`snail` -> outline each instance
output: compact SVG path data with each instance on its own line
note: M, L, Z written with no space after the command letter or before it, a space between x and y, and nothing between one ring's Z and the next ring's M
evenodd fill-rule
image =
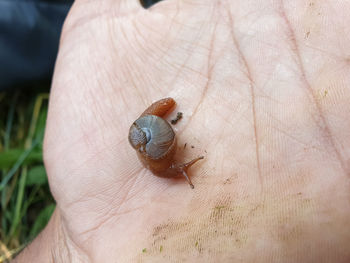
M204 158L203 156L196 158L189 162L182 164L176 164L174 160L177 147L177 142L175 133L170 125L163 117L174 109L176 103L174 99L170 98L167 98L157 101L147 108L135 122L131 125L128 138L131 145L137 152L138 157L145 167L151 171L154 175L168 178L175 177L182 174L186 179L193 190L194 187L187 173L188 169L196 162Z

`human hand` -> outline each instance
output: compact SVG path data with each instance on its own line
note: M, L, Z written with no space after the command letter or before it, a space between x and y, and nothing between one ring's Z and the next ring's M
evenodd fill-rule
M45 162L53 195L58 204L49 228L59 234L63 251L70 257L72 262L195 262L348 262L350 258L349 149L349 64L349 3L329 1L258 1L166 0L144 11L135 0L81 1L75 2L63 30L52 88L45 142ZM190 175L196 189L191 190L185 180L172 180L155 177L141 165L127 139L129 126L151 102L164 97L173 97L178 103L178 110L184 112L184 119L176 126L179 142L179 161L185 161L204 153L206 159L190 169ZM196 148L182 148L186 142Z

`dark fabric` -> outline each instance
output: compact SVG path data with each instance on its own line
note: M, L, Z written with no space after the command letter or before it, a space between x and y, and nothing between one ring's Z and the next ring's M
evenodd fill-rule
M0 0L0 90L11 88L30 86L34 83L48 82L51 78L57 53L58 45L62 26L65 18L74 0ZM142 5L146 8L161 0L142 0Z
M162 0L141 0L142 5L146 8L147 8L160 1Z
M72 1L50 1L0 0L0 89L17 86L26 85L33 81L37 81L51 78L57 51L60 33L63 22L71 5Z

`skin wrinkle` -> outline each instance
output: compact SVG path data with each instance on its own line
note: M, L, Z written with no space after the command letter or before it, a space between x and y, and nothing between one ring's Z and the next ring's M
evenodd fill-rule
M117 122L112 122L108 121L114 117L116 115L114 109L115 109L112 97L115 93L114 94L113 83L114 76L112 73L109 78L110 80L110 85L108 89L104 88L101 88L101 93L103 93L105 98L105 100L104 98L105 103L99 103L99 108L101 113L103 111L103 107L105 106L109 108L109 110L106 114L102 114L103 127L107 129L110 127L112 127L118 131L119 133L120 131L120 123L125 122L123 123L127 123L128 119L127 118L128 115L119 114L122 120L121 120ZM105 133L102 134L103 138L104 139L105 137ZM107 144L105 140L102 140L104 144Z
M277 125L274 125L273 128L274 129L282 133L288 137L298 142L306 147L311 147L320 151L321 153L322 151L322 149L316 145L310 145L310 142L304 142L291 134L290 132L289 134L287 130L291 129L289 128L291 127L286 126L284 122L273 116L274 115L269 114L268 116L272 119L277 123L282 126L285 126L284 129L277 128Z
M129 73L131 77L128 79L132 84L133 88L136 92L138 94L138 98L142 100L145 106L146 104L147 106L147 102L146 103L145 101L145 97L139 89L138 86L134 80L134 76L133 78L132 73L134 70L134 68L129 62L127 58L124 62L125 68L128 69ZM142 75L141 73L140 75ZM147 101L147 98L146 100Z
M184 65L176 63L176 62L163 59L162 62L166 67L177 69L178 68L177 72L183 72L184 70L185 69L193 72L194 73L198 74L198 75L207 78L202 73L188 67ZM163 71L162 70L158 68L159 71ZM174 85L175 81L174 82L172 85ZM171 86L170 84L169 86Z
M134 107L129 106L129 100L126 100L125 96L124 95L124 91L126 91L126 89L120 89L116 88L115 91L116 92L120 91L119 92L119 93L124 103L124 106L129 110L126 112L131 112L131 110L130 109ZM112 52L117 56L120 61L122 59L117 55L119 54L118 50L118 46L116 42L115 38L112 37L110 42L115 44L111 45L112 49L116 52ZM126 76L125 74L124 67L119 67L119 70L124 74L122 75ZM138 92L138 98L141 99L144 104L146 103L140 95L137 89L136 90L137 94ZM116 71L113 71L113 75L115 76L116 80L118 80L118 76L116 75ZM125 114L126 122L128 122L127 116Z
M340 28L342 29L339 35L345 36L349 34L344 30L345 26L345 25L342 27L337 26L334 22L333 19L329 19L327 22L331 24L332 24L332 28L337 28L340 32ZM343 51L347 51L347 49L345 50L342 48L340 47L342 47L340 38L337 39L338 49L340 49L342 54L343 54L343 59L348 55ZM327 4L327 9L330 10L336 14L337 12L334 8L331 3L331 1L327 2L325 1L326 6ZM350 40L348 37L347 42Z
M167 56L171 48L171 45L167 44L163 44L166 46L165 49L166 50L158 49L163 51L161 53L159 56L158 61L160 61L164 60L164 57ZM166 39L167 40L162 40L162 42L167 43L168 39L172 39L172 37L170 35L172 24L171 24L169 29L168 30L169 38L166 34L163 38L162 36L162 39ZM148 31L149 30L155 33L159 34L159 32L156 32L152 27L148 27ZM179 28L177 33L179 32L181 28ZM180 23L181 26L185 26L184 25ZM174 17L171 21L173 21ZM179 34L174 34L177 35Z
M131 23L134 27L135 31L136 31L134 35L134 41L136 44L137 48L138 48L142 51L143 55L144 56L139 56L136 58L140 59L143 64L147 64L145 60L141 60L145 58L145 54L149 54L156 53L151 50L148 50L144 47L147 46L142 43L147 43L148 40L143 36L142 32L138 27L137 20L133 19ZM149 73L148 75L146 71L139 73L139 77L142 83L143 82L145 86L149 83L152 83L151 78ZM148 85L154 87L153 88L153 89L157 88L158 93L162 95L162 91L159 85ZM141 40L142 41L139 40L137 36L140 36ZM151 46L151 47L155 48L152 46Z
M99 149L101 150L95 151L94 150L94 154L79 165L75 167L76 168L72 170L71 169L70 174L73 174L80 169L85 166L100 155L105 153L107 149L111 149L111 147L115 147L126 142L122 139L114 145L113 144L105 145L107 146ZM75 145L79 145L83 140L85 143L86 138L84 138L84 136L81 136L77 141L72 143L69 145L66 146L71 147ZM68 149L65 148L60 151L56 153L58 158L60 157L58 156L65 156L65 153L70 149ZM95 136L95 133L99 133L99 131L95 130L93 131L95 132L90 132L89 135L85 134L85 136L92 136L91 137ZM45 163L47 163L49 162L47 158L47 156L50 156L46 153L44 154L45 158Z
M137 207L123 211L119 212L118 216L119 214L119 216L123 215L123 216L128 214L139 210L143 210L145 208L142 206L138 206L140 207Z
M143 35L142 30L139 29L139 24L137 24L137 20L135 19L133 19L132 22L133 27L136 32L135 37L134 39L136 43L140 49L145 54L152 54L152 51L146 49L146 46L142 44L145 43L148 41L146 37ZM141 38L141 42L136 36L136 35L140 37ZM145 30L144 30L145 32L147 31ZM143 62L145 62L144 60Z
M268 77L265 83L262 84L260 89L258 89L260 94L259 97L260 99L265 98L269 100L267 101L273 102L278 105L283 105L283 103L276 98L273 98L272 95L270 96L264 91L265 87L267 87L269 83L272 79L273 78L269 77L274 75L276 71L278 66L276 65L272 71L267 75L265 73L265 76L269 76ZM269 45L273 48L277 48L275 46L271 45ZM275 63L276 62L272 60L271 63ZM288 83L286 80L285 83ZM278 61L277 57L276 60L277 61ZM262 74L264 73L259 73ZM260 42L261 44L261 41Z
M64 206L69 209L70 208L75 204L77 203L90 202L90 200L94 200L98 199L103 201L106 203L110 204L109 200L107 201L102 200L104 199L98 198L98 197L96 193L93 193L92 192L90 196L88 192L84 197L77 199L74 200L74 202L65 204L67 205ZM139 168L139 169L135 171L135 174L132 174L130 178L129 176L130 180L135 177L135 178L141 174L140 171L145 169L142 167ZM122 188L129 182L127 181L122 181L122 185L118 188L120 189L124 189ZM116 187L115 186L111 184L106 185L108 186L112 189ZM121 201L117 200L116 199L117 203ZM85 197L90 197L89 199ZM121 191L117 191L115 192L119 192ZM105 188L104 190L106 190Z
M260 160L258 135L257 126L255 98L255 93L254 88L255 90L254 82L252 78L251 70L250 69L247 61L236 38L234 31L234 26L232 14L229 6L228 5L227 10L228 15L230 22L230 29L233 43L238 51L238 55L242 62L243 62L243 66L245 67L248 80L249 80L249 84L251 92L252 109L253 123L255 142L256 156L257 170L261 188L261 193L263 193L264 189L264 184L262 176Z
M318 51L324 55L331 57L335 60L338 61L344 60L344 58L340 55L336 54L335 52L331 52L327 50L325 50L319 47L308 44L304 44L304 46L311 49L311 50L315 50Z
M62 235L59 237L62 241L63 239L63 241L65 248L66 248L70 247L68 245L66 236ZM69 262L72 262L72 257L71 253L68 252L67 255L68 253ZM84 251L86 255L87 255L86 251L83 250L85 249L83 249L76 244L74 242L73 240L73 242L75 245L77 247L83 251ZM62 231L64 231L63 229Z
M135 43L136 41L139 47L143 52L145 54L149 54L150 58L152 53L156 53L151 50L154 49L156 47L160 48L161 47L157 46L157 43L152 42L154 43L151 45L152 49L147 51L146 46L146 45L143 44L149 42L149 40L144 37L142 33L142 30L139 29L139 24L138 24L136 19L134 19L132 20L132 24L133 24L137 34L135 37ZM152 75L146 72L143 73L145 74L141 74L141 75L144 80L144 84L148 83L154 90L157 89L157 92L154 93L162 94L162 90L161 87L160 87L154 83L152 83ZM145 27L145 29L146 29L145 24L141 24L141 26ZM139 36L140 36L141 40L139 40L137 36ZM143 61L145 65L146 63L147 65L147 61ZM146 32L148 30L143 30ZM139 59L140 58L142 60L140 55Z
M221 117L225 122L225 123L229 124L229 127L234 128L232 129L236 128L235 122L236 123L244 117L245 113L244 111L241 115L236 115L238 114L234 111L232 111L230 116L227 117L227 118L222 115L222 113L214 108L210 109L214 112L215 112L215 115ZM215 144L220 141L219 139L223 139L222 138L222 133L224 132L221 132L219 138L217 141L213 140L210 140L212 145L212 143L216 143ZM238 163L239 163L237 160L234 156L232 156L237 162ZM235 117L237 118L235 119L233 119L232 116Z
M89 228L90 229L80 233L80 235L85 235L90 232L98 230L101 227L107 222L111 219L116 218L119 216L124 215L130 212L136 211L143 208L144 207L139 207L125 211L119 213L119 211L122 207L125 202L134 197L137 193L128 198L129 194L136 183L135 183L138 176L131 176L129 181L124 182L124 184L118 189L123 189L127 183L133 179L134 179L133 184L129 187L128 192L124 195L123 200L119 201L119 199L116 199L116 203L120 203L117 209L114 213L113 211L116 209L109 209L106 214L106 212L103 213L104 218L107 218L103 220L98 220L100 224L96 225L95 227ZM74 204L85 202L87 203L91 202L91 200L96 200L97 199L101 200L106 204L108 204L104 207L110 207L107 205L111 203L108 200L106 201L100 198L95 198L98 197L96 194L94 194L90 196L90 200L86 198L83 198L86 200L75 200ZM64 206L68 209L73 204L69 205ZM114 206L109 206L112 207Z
M305 147L307 147L307 148L311 146L312 147L315 149L320 150L318 151L322 152L322 149L317 146L313 146L308 143L304 142L286 131L278 128L275 126L272 128L279 132L283 134L287 137L295 141L296 142L297 142ZM274 117L273 119L277 121Z
M192 68L187 66L186 64L182 64L182 65L175 62L172 62L172 65L175 65L179 67L182 67L183 71L182 69L182 73L184 70L187 70L200 76L204 78L207 78L207 76L203 74L203 73ZM169 64L170 66L170 63Z
M99 126L106 127L106 129L109 125L108 126L108 121L106 120L108 116L106 116L102 114L100 114L102 111L102 107L105 105L101 105L97 100L91 100L89 104L91 111L94 116L94 120L96 120L92 122L99 123ZM100 92L103 93L105 89L99 79L97 79L97 81L100 87L101 87ZM89 97L93 97L94 95L94 91L90 89L86 92L89 93ZM91 124L91 119L87 121L87 123L90 122ZM89 129L90 125L87 125L87 129ZM106 96L107 98L109 97L107 96ZM102 135L104 134L103 132Z
M123 104L129 113L130 111L131 105L130 107L127 99L126 100L126 95L125 97L123 90L124 92L124 89L120 89L120 90L119 94L122 100ZM129 120L127 115L121 114L125 120L126 123Z
M130 192L131 192L134 187L135 189L135 184L137 180L138 176L133 176L130 178L133 178L132 184L127 191L127 193L125 194L120 202L120 204L116 212L114 213L117 214L118 214L118 213L121 208L126 202L130 200ZM137 196L138 192L136 191L132 196L131 194L131 198L134 198L132 197ZM122 190L125 187L121 187Z
M135 90L138 95L138 98L145 103L144 96L142 96L142 92L140 92L140 91L137 84L135 83L133 73L132 75L134 67L129 63L128 58L122 60L120 57L120 61L121 60L124 62L125 68L130 75L131 77L127 79L132 83L133 90ZM120 31L121 31L125 38L126 39L128 39L123 26L119 26ZM116 48L121 45L115 45ZM129 41L125 41L130 44L131 42ZM128 76L128 74L123 74L126 76ZM127 49L127 47L123 47L126 49ZM122 67L121 67L122 69L124 68ZM124 69L123 71L125 72ZM123 43L122 41L121 43ZM142 75L141 73L140 75Z
M226 159L222 158L220 158L217 162L218 166L220 166L220 171L225 171L224 167ZM218 143L222 140L224 143L223 137L224 139L224 134L226 130L228 127L223 128L225 129L221 129L221 131L218 135L217 141ZM237 163L238 163L235 157L232 158L235 159ZM229 159L228 161L230 161Z
M194 39L196 40L192 42L190 42L191 49L187 52L188 54L188 55L179 69L175 75L173 79L170 84L170 86L174 86L174 84L178 78L180 74L181 72L182 74L185 65L188 64L189 59L191 58L194 53L194 49L198 48L200 46L199 43L200 42L201 42L199 37L201 32L205 25L205 23L202 23L200 28L197 30L198 34L197 35ZM176 17L173 17L175 18L171 20L174 21ZM213 12L212 15L213 17Z
M212 73L216 63L215 61L213 65L210 65L212 61L212 56L215 38L216 30L217 30L218 20L217 20L214 27L210 44L209 52L208 56L207 67L208 71L207 72L207 82L203 90L200 95L200 98L192 113L189 117L187 122L183 128L178 134L180 135L184 131L185 131L191 122L193 118L197 113L200 106L202 104L206 94L207 94L212 77ZM213 15L214 13L214 9L212 14Z
M67 257L67 253L70 260L70 261L67 262L73 262L72 259L73 257L71 247L73 246L75 249L74 253L80 250L80 251L84 252L84 256L87 256L89 260L88 262L92 262L89 254L83 247L78 245L73 239L70 234L70 232L66 230L66 225L67 227L68 223L61 225L58 227L58 231L55 236L57 235L56 239L58 244L63 240L64 246L64 248L60 245L58 251L55 251L56 257L61 255L63 259L64 257L62 253L67 252L65 253ZM60 217L60 220L65 221L64 217ZM59 261L57 262L63 262L63 260ZM62 249L64 249L64 252L62 252ZM77 256L80 257L80 256L81 255Z
M179 69L175 75L172 82L171 82L170 86L173 86L176 81L177 77L182 73L185 66L189 60L192 56L194 52L193 52L195 47L197 48L201 46L199 45L200 39L197 37L195 37L195 39L198 39L194 42L188 42L192 48L189 52L187 52L188 55L182 65L177 64L173 62L167 64L171 66L175 65L180 66ZM180 31L184 26L189 27L189 26L184 24L180 22L177 22L176 19L179 10L177 8L177 11L174 16L171 20L171 24L170 27L169 32L171 32L172 25L175 23L181 26L179 30ZM161 59L165 61L167 61L162 58L166 55L167 55L171 47L169 44L168 47L163 54L163 57L158 58ZM201 27L197 30L195 31L198 32L197 36L199 36L199 35L201 31L204 27L205 23L202 23ZM182 40L180 41L185 42L187 41L182 39L176 39L178 40Z
M110 39L111 41L109 46L113 52L113 56L117 57L116 60L120 60L118 47L117 42L117 38L111 37ZM124 107L127 109L127 112L130 112L130 107L128 102L129 101L125 99L124 93L124 89L118 89L118 87L112 89L116 96L118 92L120 96L121 96ZM112 76L112 83L114 82L118 82L119 76L117 75L117 71L113 71L111 72ZM111 36L114 36L115 34L114 30L111 29L114 28L110 23L107 24L108 31L109 31ZM127 116L126 114L121 114L125 120L126 123L128 121ZM119 70L123 72L123 67L120 67Z
M177 2L177 7L176 11L174 15L171 19L170 21L171 21L168 32L169 36L173 30L173 28L172 30L174 24L176 23L177 25L177 23L181 26L180 28L179 26L179 32L182 28L181 27L184 26L184 24L180 23L179 24L176 19L179 14L180 9L179 6L179 2ZM163 56L159 58L161 59L167 54L170 48L169 44L168 46L164 53L163 52ZM165 39L169 39L170 38L171 40L171 37L168 38L167 34L165 37ZM152 31L155 31L157 30L154 30L152 27ZM176 35L178 35L177 33Z
M134 67L130 66L130 64L127 58L125 59L124 59L119 56L118 55L119 61L123 61L125 65L125 67L119 67L119 68L125 77L129 75L132 76L128 78L128 81L130 81L132 85L133 89L137 93L138 97L143 103L145 106L146 104L145 96L143 96L135 82L133 77L132 74ZM114 43L113 48L115 50L115 54L119 55L118 49L123 43L124 41L120 41L118 44L116 41L118 38L118 34L115 33L111 35L117 37L111 37L110 40ZM133 42L128 41L128 38L123 26L119 23L112 24L117 26L116 30L117 32L121 32L124 37L126 41L125 42L129 43L129 44ZM126 50L130 47L123 47L124 50ZM127 72L124 71L127 70Z
M88 24L92 23L96 20L100 20L102 18L106 17L110 17L110 10L104 10L103 12L100 10L96 10L96 12L92 14L86 15L87 14L81 15L83 16L74 20L75 21L67 20L65 21L63 26L62 33L60 39L59 44L61 47L61 43L65 42L65 38L70 34L81 27ZM81 4L76 1L75 1L72 7L70 13L73 9L78 8L79 10ZM93 3L94 4L97 2Z
M114 145L109 144L104 147L100 148L100 150L96 151L94 151L94 154L93 154L87 159L79 165L74 167L76 168L72 170L71 169L71 173L73 173L76 171L77 171L83 167L84 167L88 164L91 163L92 160L98 159L98 156L105 154L106 150L119 145L126 142L122 139ZM62 153L62 155L64 151L65 152L64 150ZM82 139L84 138L79 138ZM80 140L77 142L78 143ZM97 130L96 132L98 132Z
M193 48L187 52L186 53L188 54L185 59L185 61L181 64L175 63L177 62L171 61L171 62L163 58L167 55L167 54L171 47L169 44L167 50L163 53L163 57L159 58L164 62L162 63L166 62L168 67L171 68L171 67L176 68L173 66L177 66L177 73L176 71L174 79L170 82L169 86L174 86L174 85L176 81L184 70L185 69L189 70L198 74L201 76L205 76L200 72L198 72L186 66L186 65L194 53L194 49L199 47L198 43L201 40L197 37L195 37L196 41L193 42L187 41L190 45ZM204 26L204 22L198 31L198 35L199 37L199 33ZM182 40L181 40L181 41L185 42ZM172 19L173 20L176 18Z
M250 168L250 164L245 163L239 160L238 160L236 156L232 155L231 157L230 155L231 160L233 160L238 164L241 166L243 166L243 165L249 168ZM214 144L215 145L219 144L219 140L214 141L213 139L208 145L209 146ZM217 184L221 184L221 182L214 182ZM213 162L216 163L217 163L217 161Z
M155 50L159 51L163 49L163 47L161 44L166 42L164 39L168 40L168 38L164 36L161 35L161 32L154 30L152 26L148 26L147 23L143 23L145 24L142 24L146 30L153 33L154 34L161 38L156 39L159 41L154 41L153 39L147 40L150 44L151 43ZM160 56L158 57L157 61L159 61L163 59L163 58L167 53L168 50L169 52L169 47L167 46L164 51L162 51ZM151 41L153 42L150 42ZM158 43L159 42L161 43Z
M197 31L201 31L198 29L202 29L202 27L198 28L197 26L188 25L174 19L171 24L174 25L179 25L181 29L182 28L184 27L191 30L196 30L197 34L199 32ZM177 38L182 41L186 41L187 39L188 38L181 39ZM203 24L205 23L204 21Z
M182 65L177 64L172 62L168 64L170 65L171 63L174 67L175 64L179 68L175 74L174 78L173 79L170 83L170 86L175 86L175 84L179 78L180 74L183 73L184 69L186 68L185 65L189 63L188 62L194 53L193 50L195 46L196 45L190 45L193 46L192 50L191 50L186 54L188 54L185 59Z
M106 212L108 213L104 213L103 218L98 220L96 220L100 223L93 227L89 227L89 229L83 232L79 233L80 236L84 236L89 234L90 233L95 231L104 225L108 222L112 220L118 221L116 215L118 215L118 212L126 200L127 202L129 194L134 187L137 176L132 176L122 185L121 185L120 189L124 189L129 181L132 181L132 183L125 192L127 193L123 195L122 200L118 201L119 204L115 210L113 206L110 206L110 209Z
M228 124L229 124L231 128L236 128L236 127L235 123L240 120L243 116L245 112L244 112L240 115L236 115L238 114L234 111L232 111L231 115L227 116L229 117L224 117L222 113L218 110L214 108L210 109L214 112L215 112L216 116L220 117L223 120ZM235 119L231 118L233 117L238 117Z
M317 118L315 121L323 135L323 137L330 145L333 150L338 161L345 175L349 177L349 173L346 165L337 147L331 131L327 120L325 116L322 108L315 94L307 77L303 62L301 58L299 47L294 30L289 20L285 10L284 2L285 1L281 0L280 10L280 14L284 21L287 27L290 38L296 58L297 64L300 70L301 77L305 85L307 91L311 96L313 104L315 105L318 112L318 116L321 123L318 123Z
M108 148L106 147L100 150L101 151L96 151L93 155L84 162L77 166L73 170L69 171L69 174L74 174L80 170L81 168L86 167L87 164L91 163L91 160L99 159L95 156L98 156L105 153L106 151L104 150ZM125 142L122 140L116 145L118 145ZM74 203L80 201L75 199L75 200L71 202ZM138 170L137 170L133 173L137 173L139 176ZM69 206L72 204L68 203L65 205ZM141 167L138 169L142 170L143 168ZM89 194L87 193L86 193L87 195Z
M90 134L91 128L91 124L94 123L94 124L100 120L98 113L96 102L91 101L93 100L88 100L89 96L88 96L91 91L87 90L88 91L84 92L84 98L86 95L86 99L84 99L91 109L90 114L86 114L82 113L82 114L77 115L82 117L78 120L78 121L82 127L81 129L82 139L84 139L85 144L89 149L94 144L94 140L89 139L93 137Z

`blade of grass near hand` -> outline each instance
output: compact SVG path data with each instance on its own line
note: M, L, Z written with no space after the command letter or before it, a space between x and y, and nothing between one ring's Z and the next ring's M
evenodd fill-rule
M38 145L38 141L34 141L30 148L24 151L20 156L14 165L4 178L1 183L0 186L0 191L2 191L5 186L6 186L8 182L13 176L19 168L23 163L33 149Z

